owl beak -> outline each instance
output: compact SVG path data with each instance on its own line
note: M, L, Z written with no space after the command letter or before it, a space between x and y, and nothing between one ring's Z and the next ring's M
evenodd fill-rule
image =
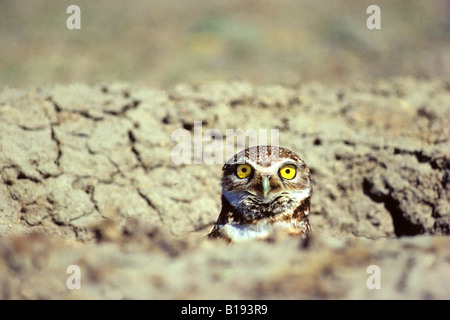
M263 192L264 198L268 196L267 195L271 190L270 184L269 181L269 177L267 176L263 176L262 178L262 182Z

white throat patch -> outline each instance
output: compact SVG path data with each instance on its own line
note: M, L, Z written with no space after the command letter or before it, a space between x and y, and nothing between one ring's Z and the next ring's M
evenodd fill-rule
M252 240L257 239L265 239L268 235L272 233L273 229L271 225L266 224L252 225L243 225L237 224L229 223L224 225L221 231L224 235L230 239L233 239L233 242L240 242Z

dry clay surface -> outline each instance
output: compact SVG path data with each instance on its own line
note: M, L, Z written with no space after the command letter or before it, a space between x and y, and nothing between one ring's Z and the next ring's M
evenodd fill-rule
M235 298L264 299L347 298L450 298L450 158L450 85L446 81L399 78L338 88L311 83L294 88L279 86L255 87L245 82L183 84L165 91L123 83L55 86L28 90L3 88L0 96L0 299L39 298L226 299ZM298 153L311 168L314 190L311 212L312 239L303 242L276 234L269 241L235 245L202 239L212 226L219 213L221 164L175 164L171 156L177 141L171 141L172 132L182 129L194 138L195 121L201 122L205 146L210 145L208 129L219 130L226 141L227 129L279 129L279 144ZM69 265L78 265L81 271L81 289L69 290L66 285ZM367 283L369 265L378 265L381 271L381 289L368 290Z

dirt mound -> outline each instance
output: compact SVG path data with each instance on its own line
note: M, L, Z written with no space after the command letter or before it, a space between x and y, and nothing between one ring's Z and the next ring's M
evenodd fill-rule
M255 87L245 82L185 84L166 91L134 86L126 83L57 86L24 90L3 88L0 97L0 232L3 239L0 249L0 278L2 298L385 298L450 298L448 287L450 216L449 200L450 94L448 83L438 80L420 81L409 77L338 88L312 83L293 88L281 86ZM311 211L311 221L314 237L307 243L276 237L270 241L233 246L202 240L217 218L220 207L220 163L208 164L195 151L196 136L200 133L202 150L211 144L211 132L221 133L224 143L234 142L228 129L240 130L279 129L279 145L299 153L311 168L314 188ZM192 139L191 164L178 164L173 161L175 141L170 140L174 132L181 132ZM368 265L379 265L383 277L382 290L369 290L366 285ZM66 285L68 265L78 265L82 271L82 290L69 290Z

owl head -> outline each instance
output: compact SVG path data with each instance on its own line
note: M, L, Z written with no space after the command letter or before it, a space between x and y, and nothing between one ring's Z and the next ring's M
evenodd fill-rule
M309 170L305 163L297 154L284 148L272 146L254 146L240 152L227 161L223 167L222 186L222 195L235 209L243 215L242 219L250 221L260 218L265 218L285 213L290 214L303 203L308 202L306 215L309 211L309 200L312 194L312 188Z

